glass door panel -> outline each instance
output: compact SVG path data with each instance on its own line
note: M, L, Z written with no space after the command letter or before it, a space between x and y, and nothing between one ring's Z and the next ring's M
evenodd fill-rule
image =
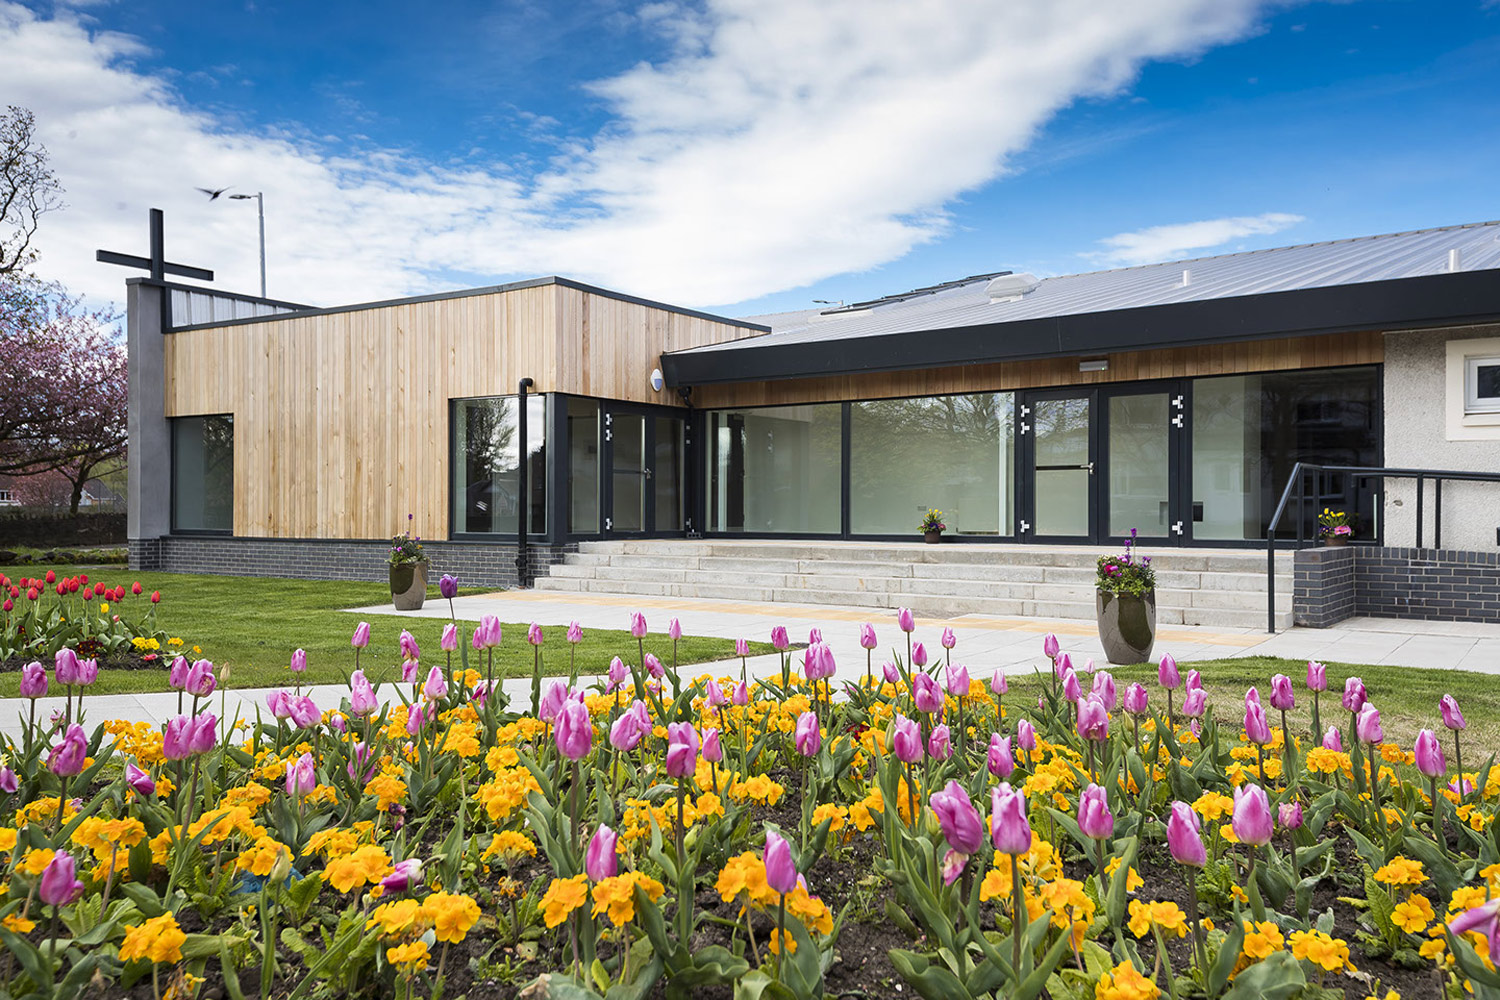
M683 485L684 481L684 421L679 417L655 417L654 422L654 445L655 457L653 478L655 497L653 530L659 532L678 532L683 530L684 518Z
M1093 463L1091 443L1091 397L1036 399L1034 406L1035 433L1034 452L1034 489L1035 535L1065 538L1088 538L1092 536L1090 495L1092 488Z
M644 532L647 527L647 484L651 473L647 445L647 418L641 414L626 412L614 412L611 419L611 467L612 507L609 527L612 532Z
M1133 528L1143 537L1166 537L1171 523L1170 489L1171 466L1169 394L1114 395L1107 399L1108 415L1107 449L1108 491L1105 501L1107 512L1107 534L1113 537L1128 536Z

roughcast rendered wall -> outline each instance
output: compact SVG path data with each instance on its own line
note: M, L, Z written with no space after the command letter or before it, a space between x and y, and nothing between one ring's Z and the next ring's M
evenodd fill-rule
M1500 427L1456 429L1450 415L1452 386L1449 374L1449 341L1500 338L1500 326L1492 325L1445 330L1390 333L1385 336L1384 392L1385 466L1500 472ZM1442 502L1442 548L1495 552L1500 521L1500 484L1445 483ZM1386 546L1416 546L1416 488L1413 480L1392 480L1387 483L1385 538ZM1433 484L1425 485L1424 546L1433 546ZM1454 439L1461 434L1469 439Z

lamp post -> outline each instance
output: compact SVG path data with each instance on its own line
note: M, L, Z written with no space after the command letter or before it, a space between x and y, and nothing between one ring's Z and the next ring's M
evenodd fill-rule
M246 200L253 199L257 201L258 205L259 239L260 263L261 297L265 298L267 294L266 281L266 266L263 192L258 192L254 194L232 194L228 196L234 200Z

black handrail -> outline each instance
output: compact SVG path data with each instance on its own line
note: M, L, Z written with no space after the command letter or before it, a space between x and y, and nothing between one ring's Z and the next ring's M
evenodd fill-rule
M1268 607L1268 633L1276 633L1275 596L1275 567L1276 531L1295 490L1298 502L1297 536L1293 549L1304 546L1303 530L1305 523L1305 492L1303 488L1307 473L1317 473L1319 483L1317 494L1323 495L1322 478L1326 473L1347 474L1357 481L1372 479L1401 478L1415 479L1417 489L1415 547L1422 548L1424 539L1424 483L1428 480L1435 482L1434 531L1434 548L1441 548L1442 528L1442 484L1445 480L1500 483L1500 472L1491 472L1328 465L1298 462L1293 467L1290 477L1270 521L1267 532L1268 572L1267 579Z

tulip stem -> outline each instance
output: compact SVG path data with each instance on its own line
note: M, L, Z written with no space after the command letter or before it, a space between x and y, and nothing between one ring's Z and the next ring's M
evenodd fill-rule
M783 961L788 950L788 944L785 932L785 893L780 893L778 901L777 936L777 952L776 969L778 985L782 982L782 973Z
M1165 973L1168 989L1168 993L1172 1000L1177 1000L1175 977L1171 965L1170 957L1167 951L1164 939L1159 924L1152 922L1152 932L1157 945L1157 957L1160 964Z
M1295 773L1293 751L1293 740L1287 725L1287 717L1285 708L1280 710L1281 718L1285 760L1284 765L1283 784L1290 784Z
M1200 907L1196 885L1196 881L1193 868L1184 867L1188 889L1194 946L1194 953L1199 970L1205 975L1207 974L1207 965L1205 949L1199 914Z
M1457 792L1459 800L1461 806L1465 797L1466 781L1462 764L1459 730L1453 729L1453 734L1455 746L1455 759L1457 771Z
M1384 820L1384 816L1381 805L1376 747L1376 743L1372 741L1368 744L1369 750L1369 776L1372 799L1374 807L1374 817L1377 827L1383 834L1387 831L1388 827Z
M680 869L684 862L684 808L685 786L683 780L679 778L677 790L676 856L676 861Z
M1012 895L1013 919L1013 974L1019 978L1021 965L1022 941L1027 922L1024 893L1018 855L1012 854L1011 859L1013 890Z
M1312 693L1313 697L1312 726L1312 739L1316 741L1320 740L1322 736L1320 721L1319 704L1319 699L1320 691L1315 689Z
M1094 840L1096 851L1096 860L1099 879L1100 895L1105 899L1108 895L1108 877L1106 873L1104 842L1101 837Z
M1448 847L1445 828L1437 788L1437 776L1432 774L1429 778L1431 792L1434 833L1445 855L1448 853Z

